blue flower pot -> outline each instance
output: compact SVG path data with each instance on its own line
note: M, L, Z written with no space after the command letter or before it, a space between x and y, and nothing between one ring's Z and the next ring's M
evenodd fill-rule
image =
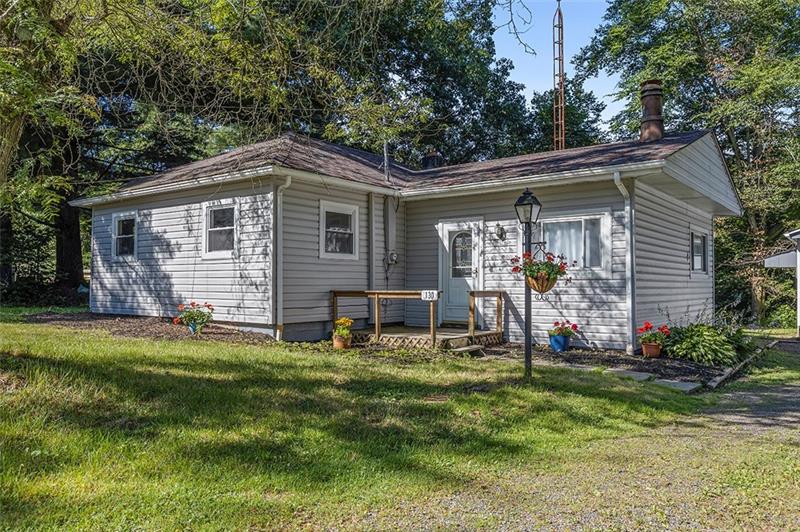
M195 323L189 323L188 326L189 330L192 335L196 334L197 327Z
M557 353L565 351L569 348L570 340L570 336L550 336L549 339L551 348Z

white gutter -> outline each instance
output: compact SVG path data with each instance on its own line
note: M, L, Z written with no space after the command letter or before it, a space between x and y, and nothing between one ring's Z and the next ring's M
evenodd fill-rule
M287 175L284 183L277 187L275 196L276 206L275 234L273 260L276 264L275 271L275 278L272 288L275 301L275 337L278 341L282 340L283 335L284 293L284 284L283 280L284 274L284 247L283 243L284 239L283 230L283 193L292 185L292 175Z
M230 172L207 177L194 178L189 180L155 185L144 188L131 190L125 190L101 196L75 199L68 203L74 207L90 207L103 204L158 194L173 192L221 183L228 183L274 175L279 175L291 176L297 179L318 182L327 185L368 192L375 192L388 195L397 195L399 191L391 187L367 184L305 171L292 169L274 165L270 165L237 172Z
M316 182L326 185L367 192L372 192L401 198L411 201L427 199L435 197L448 197L466 195L487 189L495 191L515 190L524 185L534 183L538 186L559 184L563 182L575 183L604 180L615 171L635 171L640 176L649 171L659 171L665 164L664 160L648 162L537 175L531 175L508 179L495 179L460 185L448 185L418 190L399 190L393 187L362 183L345 179L327 176L322 174L273 165L260 167L239 172L232 172L173 183L167 183L134 190L122 191L102 196L72 200L69 205L76 207L88 207L157 194L172 192L225 182L233 182L271 175L280 175L291 176L295 179Z
M75 199L68 203L74 207L91 207L97 205L157 194L172 192L225 182L235 182L265 176L273 173L273 166L265 166L237 172L229 172L212 176L196 178L184 181L155 185L144 188L131 190L125 190L101 196Z
M628 190L622 182L621 174L618 170L613 173L613 180L622 195L624 200L626 253L625 259L626 271L626 299L627 321L627 333L626 350L630 355L635 351L637 339L636 334L635 297L635 258L634 203Z
M533 175L511 178L487 180L461 185L445 185L440 187L417 190L405 190L400 193L401 197L407 201L413 201L434 198L467 195L489 188L493 191L517 190L522 186L534 183L538 186L547 185L556 185L567 182L576 183L607 180L609 176L624 171L635 171L639 177L645 173L657 171L664 167L665 159L647 162L585 169L576 171L566 171L548 174Z

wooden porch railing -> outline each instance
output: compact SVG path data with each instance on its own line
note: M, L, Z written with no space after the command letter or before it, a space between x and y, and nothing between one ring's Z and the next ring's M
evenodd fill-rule
M365 297L373 299L374 309L375 333L375 341L379 341L381 334L381 299L406 299L423 300L422 292L431 292L433 291L411 290L379 290L357 291L338 291L334 290L330 291L331 297L332 320L335 328L335 323L338 318L338 302L339 298L354 298ZM430 335L433 347L436 345L436 329L437 321L436 317L437 309L437 300L429 301ZM436 291L440 296L442 291Z
M476 320L476 298L492 297L496 298L496 331L502 335L504 318L503 311L503 299L506 292L502 290L474 290L468 292L469 300L468 334L471 337L475 335Z

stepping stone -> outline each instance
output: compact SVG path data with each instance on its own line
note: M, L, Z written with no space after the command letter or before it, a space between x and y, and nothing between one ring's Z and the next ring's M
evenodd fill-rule
M656 379L653 383L687 393L687 394L697 390L702 387L702 384L700 383L688 381L680 381L665 379Z
M633 380L638 382L647 381L652 379L656 376L651 373L628 370L616 368L605 369L604 373L614 375L618 377L625 378L629 378Z
M566 368L581 371L592 372L600 369L599 367L579 364L571 364L565 363L567 364L558 364L557 367Z

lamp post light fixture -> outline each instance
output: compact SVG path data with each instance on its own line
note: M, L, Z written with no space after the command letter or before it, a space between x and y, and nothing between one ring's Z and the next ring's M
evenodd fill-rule
M538 222L539 216L541 211L542 205L530 190L526 189L516 201L514 206L519 220L523 227L523 252L532 257L532 225ZM526 281L524 284L524 342L525 364L525 378L529 380L532 376L532 341L531 324L532 320L531 297L531 289Z

